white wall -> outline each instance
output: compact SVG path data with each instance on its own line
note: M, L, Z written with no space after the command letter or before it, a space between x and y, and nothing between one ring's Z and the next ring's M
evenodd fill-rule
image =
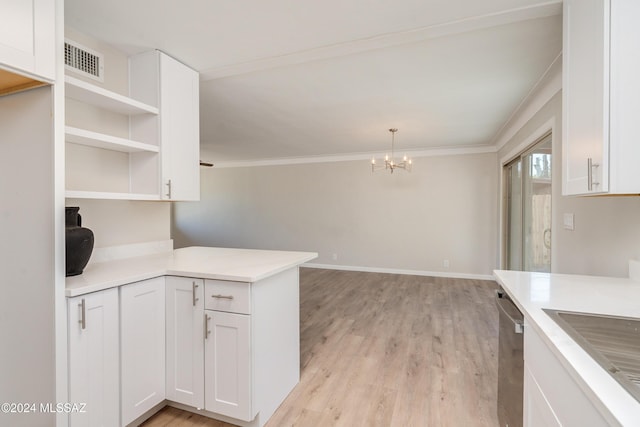
M170 239L170 203L164 202L127 201L116 200L66 199L66 206L79 206L83 226L89 228L93 231L95 239L95 247L105 247Z
M553 126L553 155L552 272L625 277L628 272L628 259L640 259L640 197L564 197L561 193L562 92L548 92L559 80L560 67L555 67L540 89L548 100L531 112L532 100L523 109L529 118L514 117L511 128L505 128L501 135L510 135L497 154L417 158L413 174L371 174L362 162L350 162L246 168L202 170L202 203L176 203L172 225L176 246L203 245L308 250L321 253L316 263L452 273L487 274L498 267L499 229L500 161L511 156ZM575 231L562 229L563 213L575 214ZM443 259L450 259L450 270L442 268ZM338 255L337 262L330 257L334 253Z
M0 300L0 402L56 402L55 338L56 282L56 213L55 188L53 114L52 88L48 86L11 95L0 97L0 213L0 286L2 293ZM14 414L0 413L0 426L21 426L54 425L54 415L45 413Z
M314 263L348 266L478 275L489 275L496 264L498 206L496 195L497 180L496 155L492 153L416 158L412 174L397 170L392 176L387 172L371 173L368 161L353 161L296 165L211 169L202 169L201 203L174 203L172 233L176 247L200 245L270 249L317 251L320 257ZM448 270L442 266L446 258L450 263Z
M640 259L640 197L565 197L561 194L562 94L559 92L532 117L498 153L499 160L543 129L551 120L555 121L553 140L552 259L552 272L625 277L628 273L628 259ZM563 213L573 213L575 217L575 231L563 230Z

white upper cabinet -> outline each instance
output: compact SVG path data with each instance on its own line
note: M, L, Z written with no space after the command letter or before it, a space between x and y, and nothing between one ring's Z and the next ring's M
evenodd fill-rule
M0 67L20 72L28 73L32 77L50 82L55 80L55 0L0 0Z
M135 139L145 142L150 140L159 139L161 163L161 199L166 200L200 200L199 142L199 73L160 51L153 51L131 57L131 93L135 98L159 107L159 125L155 126L151 123L138 120L132 121L132 134Z
M163 191L162 198L172 200L200 200L199 139L199 77L198 73L166 55L161 54L160 59L160 90L162 110L161 119L161 154L163 178L163 183L167 191Z
M638 23L640 16L640 2L636 0L616 0L611 2L610 93L610 167L609 172L611 193L640 193L640 169L638 165L640 158L640 128L637 121L640 116L640 27Z
M636 24L640 15L640 2L633 0L564 0L563 82L563 195L597 194L624 194L640 192L640 168L636 167L640 156L640 131L635 122L640 112L640 60L637 53L640 48L640 27Z

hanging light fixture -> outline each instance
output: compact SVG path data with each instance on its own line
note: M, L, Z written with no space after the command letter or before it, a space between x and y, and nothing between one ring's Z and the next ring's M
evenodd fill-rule
M375 157L371 159L372 172L383 169L388 170L393 173L395 169L403 169L410 172L412 167L412 160L405 155L401 161L396 161L394 157L395 145L395 134L398 130L396 127L388 129L392 136L391 141L391 156L385 154L384 162L377 163Z

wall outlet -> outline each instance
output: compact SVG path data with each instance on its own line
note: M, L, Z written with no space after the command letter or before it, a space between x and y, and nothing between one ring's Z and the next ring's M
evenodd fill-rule
M450 261L448 259L444 259L446 260L443 260L443 267L448 269L450 266Z
M338 255L337 253L333 253L332 255L332 259L333 261L337 261L338 259Z

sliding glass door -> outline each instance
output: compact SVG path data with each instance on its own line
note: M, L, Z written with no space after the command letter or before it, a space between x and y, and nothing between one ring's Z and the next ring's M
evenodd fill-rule
M504 243L505 253L505 268L515 270L546 272L550 272L551 264L551 172L552 150L551 134L549 134L504 167L505 187L505 239Z

